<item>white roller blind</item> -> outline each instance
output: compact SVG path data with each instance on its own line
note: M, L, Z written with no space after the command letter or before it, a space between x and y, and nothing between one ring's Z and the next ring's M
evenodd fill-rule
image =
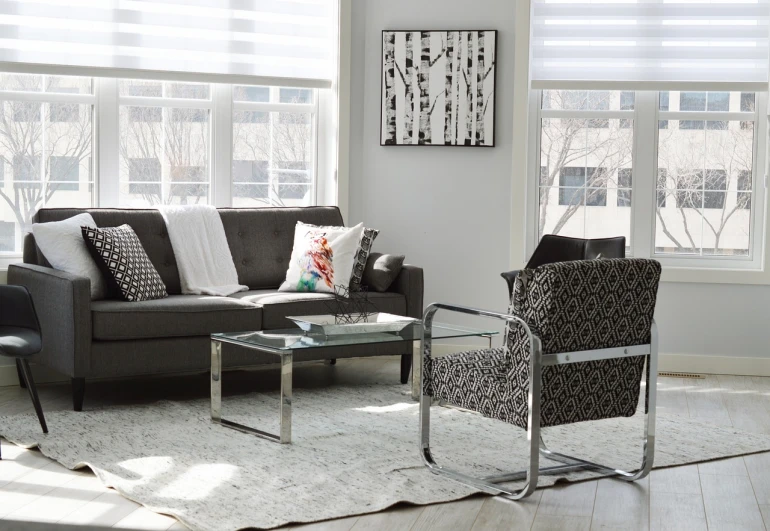
M602 1L534 0L532 55L532 79L534 88L591 88L600 85L634 89L657 88L705 88L726 84L734 86L734 90L767 90L769 62L768 46L770 9L770 0L689 1L651 0L606 0Z
M336 0L0 0L0 70L33 73L52 73L95 76L147 78L246 84L265 84L322 88L330 86L336 70L337 13Z

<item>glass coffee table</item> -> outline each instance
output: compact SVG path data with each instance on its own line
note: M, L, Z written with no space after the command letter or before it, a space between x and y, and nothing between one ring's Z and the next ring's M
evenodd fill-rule
M211 335L211 415L212 421L231 428L284 444L291 442L292 377L294 351L317 348L420 341L422 333L422 323L418 321L397 332L383 332L342 335L309 335L297 328L266 331L231 333L217 333ZM278 356L280 360L281 371L280 398L280 429L277 435L222 418L221 390L222 376L222 343L227 343ZM490 346L492 336L497 335L497 331L476 329L454 325L434 323L432 329L432 340L472 337L488 338ZM421 356L413 356L412 379L413 391L419 386L421 365L420 360Z

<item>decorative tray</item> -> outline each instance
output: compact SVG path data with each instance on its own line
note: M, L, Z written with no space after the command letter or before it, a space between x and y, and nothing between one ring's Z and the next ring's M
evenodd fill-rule
M341 335L386 332L399 332L409 325L419 321L418 319L386 313L378 312L365 315L350 314L350 318L355 322L340 322L340 318L331 315L286 316L308 334Z

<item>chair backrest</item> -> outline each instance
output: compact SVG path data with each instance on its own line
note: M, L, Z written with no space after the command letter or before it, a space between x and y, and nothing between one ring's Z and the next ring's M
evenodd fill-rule
M15 285L0 285L0 326L10 326L31 329L39 332L40 329L32 298L26 287Z
M620 237L593 239L574 238L556 235L544 235L527 264L529 270L546 264L570 261L595 259L598 255L602 258L625 258L625 237Z
M567 261L596 259L597 257L606 258L625 258L625 237L618 237L595 239L586 239L574 238L556 235L544 235L529 261L526 267L530 269L538 267L542 265ZM519 271L511 271L500 273L508 285L509 297L513 294L514 284Z
M661 268L657 261L646 259L608 259L563 262L523 270L516 281L511 311L523 319L541 340L543 354L548 354L637 345L649 343ZM542 375L542 427L621 416L632 416L636 410L645 358L641 356L544 367ZM509 374L512 384L522 389L528 385L530 355L527 335L518 327L510 327L506 332L506 349L512 366ZM526 427L526 406L516 410L516 424Z

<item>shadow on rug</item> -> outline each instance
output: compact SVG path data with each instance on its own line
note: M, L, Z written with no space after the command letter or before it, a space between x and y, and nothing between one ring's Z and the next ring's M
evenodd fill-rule
M152 510L174 516L195 530L232 530L247 527L272 528L291 523L310 522L380 511L402 501L419 505L459 500L478 491L429 472L421 463L418 450L418 405L410 400L406 386L380 385L297 390L293 410L293 444L281 445L210 423L208 399L79 412L63 411L46 413L50 433L43 436L33 415L0 417L0 434L21 447L39 447L43 454L70 468L89 466L105 484ZM526 433L519 428L454 409L433 407L432 449L439 462L482 476L523 469L526 464ZM657 416L655 469L770 450L770 436L707 424L680 417ZM638 468L642 453L643 415L544 429L544 438L551 449L627 470ZM277 431L278 402L276 394L252 394L225 398L222 413L231 420L270 431ZM566 476L571 481L599 477L593 472L577 472ZM556 477L540 477L540 487L553 485Z

